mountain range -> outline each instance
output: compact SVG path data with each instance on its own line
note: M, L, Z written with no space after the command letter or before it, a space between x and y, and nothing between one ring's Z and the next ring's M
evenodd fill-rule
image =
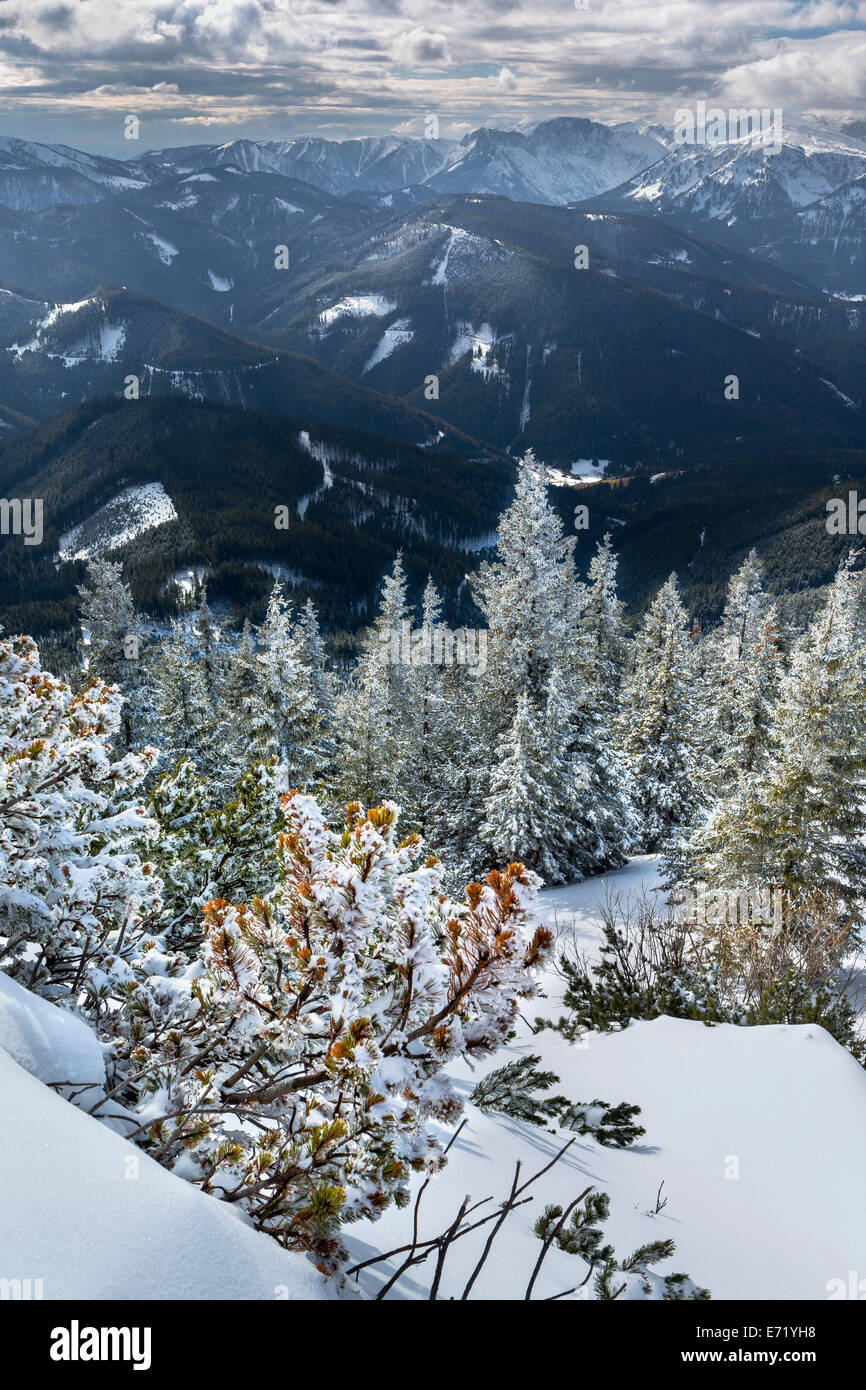
M716 146L683 145L662 127L561 117L524 130L477 129L458 141L394 137L333 141L315 137L152 150L124 160L8 138L0 140L0 475L11 487L44 486L57 503L54 526L60 566L35 586L37 610L67 621L66 589L86 547L62 549L61 532L108 537L135 565L142 597L160 609L183 567L207 567L227 601L241 605L260 561L316 586L332 622L349 623L365 613L389 546L409 545L420 573L422 551L460 609L466 560L488 539L514 456L529 447L565 481L563 509L594 494L613 517L610 488L663 473L670 487L707 488L706 462L765 459L770 479L805 455L842 457L855 474L866 442L866 125L803 120ZM283 441L260 469L270 499L283 466L314 499L294 514L290 554L270 549L229 486L218 523L207 503L185 504L179 466L149 468L132 447L137 430L163 459L166 430L191 457L214 446L223 425L241 458ZM19 538L0 538L16 613L29 602ZM67 487L66 442L46 474L43 441L73 438L76 488ZM639 508L618 518L617 545L647 559L635 536ZM156 498L155 524L142 533L113 522ZM328 548L354 558L356 583L334 580ZM463 475L475 500L463 519ZM657 508L657 495L638 488L642 507ZM594 493L582 480L612 479Z

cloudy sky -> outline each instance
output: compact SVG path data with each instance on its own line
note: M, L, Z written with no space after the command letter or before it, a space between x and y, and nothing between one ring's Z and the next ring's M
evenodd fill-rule
M832 115L866 115L866 0L760 0L652 0L275 0L0 0L0 132L125 155L162 145L316 133L331 137L390 132L422 133L426 116L437 115L442 135L459 136L481 124L511 126L563 114L595 115L602 119L649 118L672 122L674 109L706 96L726 105L773 106ZM127 114L141 118L140 144L134 152L122 135Z

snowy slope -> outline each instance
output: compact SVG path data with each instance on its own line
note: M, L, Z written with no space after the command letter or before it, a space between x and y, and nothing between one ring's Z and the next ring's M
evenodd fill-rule
M628 123L609 127L584 118L560 118L539 123L531 132L505 131L483 128L467 135L444 168L427 181L438 192L499 194L515 200L554 204L589 198L617 185L646 168L666 153L663 145L655 137Z
M574 1100L638 1103L646 1135L628 1150L607 1148L578 1136L567 1155L532 1189L533 1201L510 1217L471 1296L489 1299L521 1299L541 1246L531 1227L547 1202L568 1203L587 1187L609 1193L612 1209L604 1231L621 1258L646 1241L673 1238L677 1253L658 1272L685 1271L717 1299L826 1299L829 1285L861 1267L866 1234L860 1158L866 1144L866 1074L824 1030L815 1026L738 1028L663 1018L634 1024L621 1034L590 1035L578 1046L548 1031L532 1035L527 1024L484 1070L533 1052L561 1079L555 1090ZM163 1169L111 1130L54 1093L45 1081L95 1079L100 1052L85 1025L0 975L0 1129L16 1139L0 1148L0 1181L17 1199L0 1207L0 1239L9 1278L42 1279L46 1298L308 1299L338 1296L309 1263L247 1227L233 1210ZM467 1120L443 1173L431 1181L420 1208L420 1239L438 1234L454 1217L465 1196L495 1204L507 1195L518 1160L525 1179L547 1163L570 1136L468 1107ZM592 953L599 943L597 902L606 890L655 891L655 864L645 858L616 873L542 894L538 915ZM359 1261L411 1240L412 1208L346 1228L352 1258ZM460 1297L488 1231L482 1229L454 1245L446 1263L440 1298ZM584 1263L553 1248L547 1258L532 1297L552 1297L582 1282ZM392 1297L426 1298L433 1269L424 1264L402 1280ZM563 983L552 970L545 979L547 998L525 1013L558 1016ZM372 1297L394 1267L378 1265L361 1274L360 1290ZM467 1097L479 1076L458 1063L451 1074ZM660 1185L665 1208L654 1212Z
M177 511L160 481L128 488L107 502L91 516L62 535L59 540L59 553L62 560L85 559L104 554L128 544L143 533L177 519Z
M683 143L675 145L658 162L638 173L612 194L638 212L700 216L726 225L783 219L866 173L866 142L829 129L825 123L802 120L763 132L758 131L724 143L705 144ZM776 135L779 147L771 153Z
M68 1082L74 1087L84 1083L92 1083L98 1087L105 1081L105 1071L102 1053L93 1031L79 1019L29 991L0 971L0 1047L28 1072L46 1084Z
M635 1024L618 1035L590 1035L581 1048L548 1031L533 1036L527 1028L490 1066L533 1052L561 1078L556 1090L574 1100L638 1103L646 1136L627 1150L604 1148L588 1137L578 1139L567 1156L538 1185L534 1202L511 1216L472 1297L523 1298L527 1276L541 1248L531 1229L546 1202L565 1205L589 1185L609 1193L612 1214L604 1229L621 1257L650 1239L673 1238L677 1253L659 1272L684 1271L718 1299L826 1299L828 1282L861 1267L866 1231L859 1156L866 1146L866 1073L823 1029L809 1026L717 1027L667 1018ZM435 1235L453 1219L464 1197L500 1199L507 1194L518 1158L524 1177L540 1168L569 1137L469 1108L469 1118L443 1174L431 1182L421 1206L421 1237ZM656 885L654 862L639 859L618 873L541 894L540 914L594 955L599 937L597 902L608 884L625 892ZM411 1210L387 1213L379 1223L351 1228L350 1237L357 1260L411 1239ZM440 1296L459 1298L486 1236L485 1230L452 1247ZM551 1250L533 1297L550 1297L578 1283L586 1271L580 1260ZM545 982L549 998L527 1015L558 1016L563 984L552 971ZM426 1264L400 1285L403 1297L425 1297L432 1271ZM461 1065L453 1072L467 1096L478 1079ZM362 1286L372 1295L383 1281L380 1272L362 1274ZM652 1215L661 1182L668 1206Z
M113 194L145 188L148 179L136 164L88 154L63 145L48 145L7 137L0 137L0 204L21 211L41 210L62 203L93 204Z
M355 189L385 192L421 183L441 167L454 147L453 141L391 136L334 141L315 137L304 137L283 141L254 141L243 139L216 146L197 145L183 148L152 151L144 160L153 170L182 172L223 166L244 173L272 173L299 179L332 193L343 194Z
M229 1208L166 1171L138 1149L49 1090L0 1047L0 1131L8 1138L0 1150L0 1185L15 1198L0 1204L0 1241L6 1278L41 1280L45 1299L318 1299L332 1294L309 1261L283 1251L273 1240L249 1228Z

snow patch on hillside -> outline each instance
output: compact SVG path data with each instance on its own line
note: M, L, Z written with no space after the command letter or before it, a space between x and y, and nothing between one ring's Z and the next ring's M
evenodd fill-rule
M409 319L398 319L386 328L382 337L362 370L362 375L392 355L396 349L412 340L414 336L414 330Z
M299 499L297 506L298 515L303 519L311 502L315 501L333 486L334 480L330 465L335 453L328 445L311 440L309 432L305 430L299 433L298 440L302 447L323 467L323 479L320 485L312 492Z
M486 380L500 373L499 364L490 361L490 355L497 342L496 333L489 323L484 322L476 329L470 322L458 322L457 333L448 353L448 364L452 365L471 352L471 370L480 373Z
M844 393L828 379L821 378L822 383L826 386L844 403L847 408L857 411L860 406Z
M379 294L372 293L347 296L321 312L318 316L318 322L323 328L327 329L344 317L382 317L394 311L397 306L395 301Z
M129 543L144 532L177 519L177 511L160 481L128 488L105 504L89 518L60 536L59 555L62 560L87 559L107 553Z
M152 232L148 232L143 234L152 244L160 260L166 265L170 265L179 254L179 250L174 244Z

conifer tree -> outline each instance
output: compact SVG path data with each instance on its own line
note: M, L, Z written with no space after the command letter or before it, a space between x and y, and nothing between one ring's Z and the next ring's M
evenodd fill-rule
M412 664L410 673L411 697L409 703L408 798L404 798L406 822L416 826L425 839L429 839L431 828L440 822L445 763L444 731L442 723L444 710L443 667L436 662L435 635L441 630L442 600L429 576L422 599L421 627L412 634L411 650Z
M149 675L153 688L153 702L155 713L155 727L159 732L162 769L174 768L184 757L192 757L203 772L214 775L220 760L220 736L222 729L208 690L204 662L194 659L187 634L182 624L174 622L168 637L161 642L149 664Z
M484 803L484 818L480 833L495 855L509 862L525 862L545 879L557 880L561 874L555 847L562 843L567 830L549 792L556 772L550 761L550 745L548 733L524 690L518 697L516 710L506 737L497 749L490 776L490 788Z
M835 895L858 913L866 865L866 655L858 627L864 586L864 575L854 569L855 556L851 553L840 567L825 604L793 647L789 670L782 675L773 714L770 755L766 766L743 774L732 796L718 805L707 826L698 829L677 856L677 865L684 881L745 890L780 885L791 894L821 890Z
M775 608L763 588L761 566L756 552L752 550L730 582L725 607L719 626L708 633L700 643L697 655L699 673L696 683L700 777L701 787L711 797L731 794L741 773L763 767L768 753L772 705L777 697L782 655Z
M553 664L567 667L579 605L579 593L573 568L574 539L565 537L561 520L548 502L545 473L529 450L520 461L514 500L498 522L497 561L480 567L471 580L473 596L484 615L488 629L488 668L484 681L479 684L479 697L501 727L507 727L522 691L538 707L542 704Z
M222 701L222 685L225 678L225 662L220 630L207 601L206 585L202 584L200 603L195 614L193 633L198 646L202 668L202 672L208 696L212 704L217 705Z
M258 655L261 672L261 690L267 713L267 733L260 751L264 757L276 756L285 769L288 784L301 787L312 775L316 761L315 747L318 731L318 719L311 669L306 660L304 644L294 626L281 581L277 579L274 583L264 623L259 632L261 650Z
M363 638L358 662L337 701L337 718L344 744L334 790L339 802L360 799L372 802L387 796L403 799L404 773L409 753L409 708L411 700L411 666L406 658L411 626L402 553L398 553L391 573L383 581L379 613Z
M116 747L129 749L140 745L145 734L144 726L147 721L147 698L140 664L142 631L129 587L123 578L121 563L98 558L87 561L87 583L78 587L82 633L81 650L84 667L89 677L97 676L107 683L118 687L124 696L120 726L115 741Z
M617 595L617 559L612 548L611 537L608 532L599 544L588 569L588 582L584 592L578 627L578 659L583 683L593 687L594 706L598 715L611 719L618 703L618 693L624 670L628 643L623 615L624 605Z
M465 806L470 819L484 819L483 837L488 846L510 844L509 853L544 867L538 871L555 878L561 877L562 854L541 845L546 827L561 843L567 836L560 805L543 809L535 804L535 795L550 799L550 741L545 731L545 712L554 670L560 672L559 690L563 699L574 663L576 627L580 606L580 590L573 571L574 540L564 536L561 519L549 504L545 472L529 450L520 461L514 499L498 522L497 561L481 566L471 580L473 596L487 623L487 669L473 684L470 737L464 755L473 767L464 792L474 803ZM515 837L523 824L528 837L523 847ZM565 712L559 708L557 717L567 722Z
M225 703L230 715L231 725L231 742L226 744L225 775L229 781L238 777L249 764L262 756L271 739L271 727L263 681L263 670L258 658L250 622L246 619L236 649L229 655L228 670L225 685Z
M681 828L690 824L699 804L693 744L694 734L691 724L690 682L692 662L685 611L679 597L676 575L672 574L653 600L635 640L631 668L625 684L620 722L623 755L631 778L640 839L647 852L657 850Z

